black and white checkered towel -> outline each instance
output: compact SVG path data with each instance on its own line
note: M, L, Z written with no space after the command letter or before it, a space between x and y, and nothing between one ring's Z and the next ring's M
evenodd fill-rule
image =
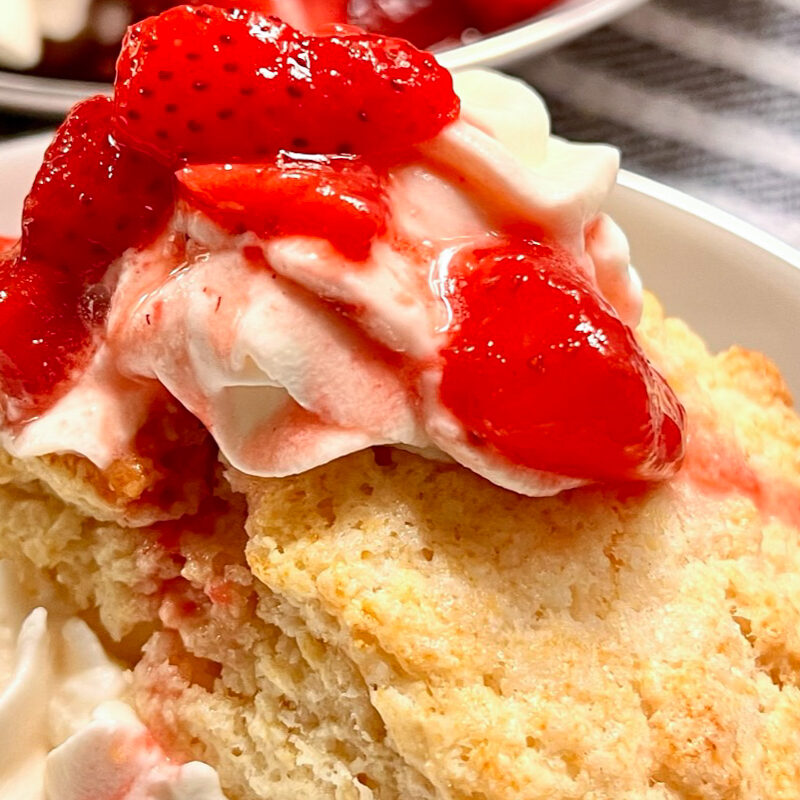
M572 140L612 142L622 150L624 166L684 190L748 220L796 246L800 246L800 0L654 0L607 26L555 51L517 67L516 71L542 92L551 108L554 132Z

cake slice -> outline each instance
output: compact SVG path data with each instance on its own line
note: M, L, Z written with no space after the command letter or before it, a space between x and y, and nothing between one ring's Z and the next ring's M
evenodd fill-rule
M178 9L133 28L124 47L114 102L97 99L78 107L60 131L26 204L22 239L2 259L5 325L0 340L4 449L0 467L0 547L27 587L86 620L113 655L132 670L129 699L159 745L176 762L200 760L214 766L230 799L474 800L794 798L800 781L797 536L800 525L800 424L779 373L764 357L735 348L717 356L638 288L623 236L599 208L616 175L615 152L551 139L542 102L522 85L487 72L456 77L457 99L443 70L405 43L348 32L316 40L257 14Z

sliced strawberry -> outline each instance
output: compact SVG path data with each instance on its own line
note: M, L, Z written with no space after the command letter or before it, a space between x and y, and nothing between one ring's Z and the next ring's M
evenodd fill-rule
M89 331L78 315L76 293L65 277L44 267L32 264L19 257L19 247L0 254L0 330L4 331L0 343L0 397L5 397L4 413L16 419L22 407L24 415L30 415L51 399L54 389L69 373L85 354L89 341ZM17 401L13 412L7 405L11 397Z
M252 231L263 237L299 234L324 238L352 260L362 260L367 256L373 238L385 229L386 208L380 182L373 170L356 159L338 158L296 160L284 156L269 165L203 165L186 167L178 173L180 194L218 223L235 232Z
M4 252L14 246L17 240L11 238L5 237L0 236L0 253Z
M447 294L454 321L444 359L441 399L477 442L524 466L587 479L658 479L675 472L683 456L684 410L668 385L646 358L632 334L579 271L568 254L553 246L518 240L462 254L452 268Z
M22 255L32 261L45 264L52 269L71 274L81 283L90 284L100 280L107 266L128 247L140 245L152 236L172 202L172 174L146 156L118 143L113 134L111 121L112 103L108 98L97 96L76 105L56 134L25 203L23 217Z
M399 150L431 137L458 115L458 105L449 73L430 56L399 40L365 35L304 36L275 18L238 10L226 11L210 6L195 8L181 6L131 27L122 46L115 91L115 110L120 138L172 166L184 162L258 161L283 149L314 153L360 153Z
M486 32L495 31L525 20L539 13L546 8L554 4L557 0L493 0L489 3L485 0L464 0L464 5L471 16L474 25L480 30Z
M463 3L458 0L360 0L350 4L352 23L368 31L406 39L421 47L428 47L446 40L458 40L464 30L470 27L471 23Z
M308 32L317 32L329 25L346 24L350 21L348 17L348 5L347 0L305 0L302 4L302 11L305 18L305 24ZM292 19L286 15L283 8L288 0L277 0L272 10L261 9L263 13L271 13L288 20Z

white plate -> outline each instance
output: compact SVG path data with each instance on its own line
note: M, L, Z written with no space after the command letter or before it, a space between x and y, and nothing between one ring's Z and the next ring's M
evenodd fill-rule
M726 213L654 181L623 171L607 208L627 233L631 244L633 260L647 287L655 291L670 314L680 316L702 335L714 350L736 344L762 351L777 362L796 397L800 397L800 253L775 238ZM0 174L4 191L0 197L0 234L15 235L19 228L20 209L50 136L38 135L0 145Z
M439 55L439 60L450 69L481 65L500 65L509 63L524 56L531 56L554 47L597 27L643 3L645 0L563 0L550 10L536 17L534 21L480 39L476 42L446 51ZM62 115L77 101L93 94L110 92L106 84L60 80L20 75L0 70L0 107L39 114Z

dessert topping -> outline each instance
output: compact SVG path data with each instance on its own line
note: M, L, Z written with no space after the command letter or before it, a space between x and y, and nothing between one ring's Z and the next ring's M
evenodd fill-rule
M0 410L13 417L9 408L3 406L15 402L27 405L29 415L35 406L47 403L54 386L64 379L86 344L88 335L87 328L77 312L77 298L72 282L57 273L21 260L18 246L0 254L0 382Z
M646 359L607 291L628 298L628 253L597 208L613 177L616 158L607 148L569 145L548 138L546 114L523 89L523 125L474 103L454 125L460 108L449 73L405 42L338 29L332 36L304 36L281 21L252 11L182 6L133 27L125 40L113 101L97 97L76 107L51 146L26 204L21 243L0 258L0 369L7 421L22 421L55 400L73 369L87 363L94 341L126 382L155 379L203 423L233 465L262 476L290 474L373 444L399 444L450 457L501 485L530 494L549 494L593 480L662 478L676 470L683 456L683 410L671 390ZM480 92L508 97L504 79L485 75ZM512 145L535 132L542 139L519 160ZM636 322L636 302L624 304L625 320ZM166 236L158 236L167 212L174 212ZM131 247L119 268L106 275L108 266Z
M0 790L3 800L149 800L157 797L175 800L225 800L216 773L209 765L198 762L183 764L170 760L129 706L119 699L128 692L129 682L124 669L109 657L94 632L81 618L65 615L57 607L49 611L36 605L10 562L0 560L0 765Z
M112 119L112 102L98 95L75 106L48 149L24 208L21 257L28 261L46 264L48 268L72 275L85 286L101 280L108 265L126 249L146 243L163 220L164 213L172 204L172 174L146 156L118 142Z
M225 224L252 224L254 230L271 235L301 233L326 237L348 257L362 260L374 234L383 228L385 214L379 182L370 168L357 160L334 157L303 160L277 154L284 147L321 153L392 151L433 136L459 112L450 76L432 57L399 40L353 33L328 37L305 37L281 21L250 11L181 6L133 27L121 54L114 101L98 96L76 105L57 133L25 203L21 244L0 259L0 392L5 398L4 416L16 422L30 417L56 399L56 388L91 355L92 329L104 318L110 288L101 285L109 265L130 247L141 247L153 238L173 206L173 169L188 158L198 162L266 161L259 167L214 166L183 171L180 185L209 211L219 202L216 219ZM231 219L239 208L248 212L235 223Z
M303 35L280 20L241 10L228 11L208 6L196 8L182 6L141 22L128 31L118 63L114 105L121 138L167 164L260 160L283 149L312 153L373 153L402 149L430 138L458 115L459 105L450 76L431 56L400 40L363 34L340 34L318 37Z

